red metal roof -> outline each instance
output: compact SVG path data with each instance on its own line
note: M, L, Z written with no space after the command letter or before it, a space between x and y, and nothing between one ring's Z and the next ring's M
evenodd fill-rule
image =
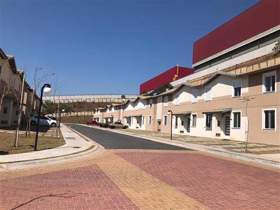
M168 84L173 81L177 80L193 73L193 69L184 67L176 66L175 66L162 73L155 77L141 84L140 85L140 94L142 94L148 92L152 90L155 90L163 86Z
M194 43L193 54L193 62L194 64L215 54L231 47L237 44L255 36L272 28L280 24L280 0L262 0L258 2L258 3L219 27L205 36L201 38Z

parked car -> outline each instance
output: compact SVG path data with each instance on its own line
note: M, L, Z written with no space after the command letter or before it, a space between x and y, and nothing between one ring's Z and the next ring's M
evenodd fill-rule
M99 123L99 126L104 128L108 128L109 126L109 124L107 123Z
M41 126L52 127L56 127L57 125L57 121L49 117L43 116L41 116L39 121L39 125ZM33 116L31 119L31 123L32 125L36 125L37 123L38 116L37 118L37 116Z
M53 120L57 120L56 117L51 116L47 116L47 117L52 119Z
M113 129L117 128L120 129L124 129L128 128L128 126L123 124L119 121L109 124L109 128Z
M93 125L98 126L100 124L95 120L88 120L87 123L89 125Z

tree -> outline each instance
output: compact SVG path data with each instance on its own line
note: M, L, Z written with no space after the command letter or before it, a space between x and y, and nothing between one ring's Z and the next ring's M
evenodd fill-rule
M45 101L43 105L43 113L46 114L51 114L56 113L57 105L54 103L50 101Z

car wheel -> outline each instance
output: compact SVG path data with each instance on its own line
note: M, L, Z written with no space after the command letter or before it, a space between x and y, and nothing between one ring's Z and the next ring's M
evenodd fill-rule
M57 126L56 123L52 123L51 126L52 127L56 127Z

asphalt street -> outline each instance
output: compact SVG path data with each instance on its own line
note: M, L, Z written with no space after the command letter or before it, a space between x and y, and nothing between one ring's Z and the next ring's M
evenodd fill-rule
M117 133L105 130L102 130L97 128L93 128L75 124L70 124L69 126L75 130L86 136L101 145L106 149L137 149L158 150L186 150L188 149L161 143L160 143L148 140L141 138Z

